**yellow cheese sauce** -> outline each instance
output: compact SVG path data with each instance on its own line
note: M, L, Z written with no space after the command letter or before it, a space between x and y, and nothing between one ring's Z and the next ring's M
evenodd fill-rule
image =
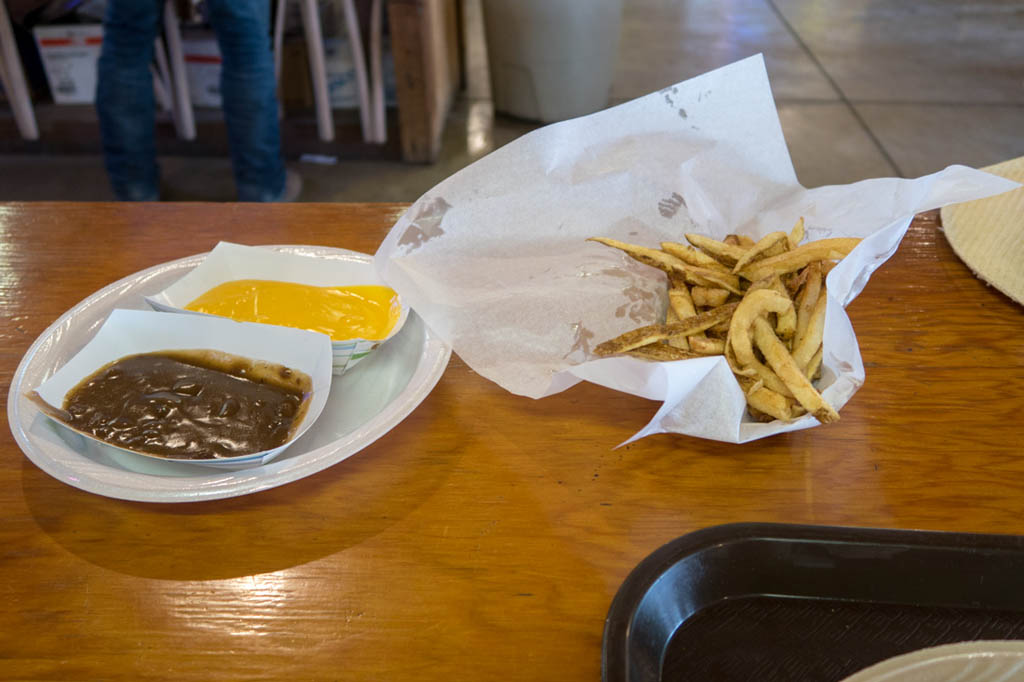
M389 287L374 285L340 287L320 287L286 282L248 279L225 282L209 290L185 306L187 310L222 316L238 321L255 322L293 327L327 334L335 341L359 338L370 340L383 340L398 322L401 311L397 293Z

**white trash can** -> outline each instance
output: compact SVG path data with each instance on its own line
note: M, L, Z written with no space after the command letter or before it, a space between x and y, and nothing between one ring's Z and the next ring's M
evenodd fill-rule
M518 117L545 122L554 122L595 112L606 107L618 51L623 0L482 0L495 109Z

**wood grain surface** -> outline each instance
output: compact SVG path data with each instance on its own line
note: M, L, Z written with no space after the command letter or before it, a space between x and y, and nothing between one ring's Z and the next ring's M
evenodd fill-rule
M456 357L429 398L395 429L357 455L314 476L263 493L201 504L167 505L124 502L83 492L46 475L24 457L7 429L0 440L0 678L34 680L342 680L598 680L604 617L618 586L635 564L660 545L692 530L727 522L764 521L1024 534L1024 309L976 279L952 253L931 214L915 221L900 249L849 308L867 370L867 382L843 410L841 422L738 446L662 434L615 450L655 413L656 403L585 384L539 402L516 396L479 377ZM373 252L404 205L147 205L0 204L0 369L5 397L18 362L34 339L59 315L108 283L155 264L207 250L222 239L252 244L319 244Z

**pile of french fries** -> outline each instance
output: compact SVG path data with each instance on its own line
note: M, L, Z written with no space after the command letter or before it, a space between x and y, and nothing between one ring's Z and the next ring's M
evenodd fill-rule
M811 384L820 377L826 298L825 275L861 241L853 238L833 238L800 244L805 235L802 217L790 232L774 231L757 241L733 234L720 241L696 234L685 234L689 245L663 241L660 250L600 237L590 240L621 250L641 263L663 270L668 278L668 308L665 322L641 327L604 342L593 350L601 356L625 354L655 361L669 361L724 354L746 397L749 412L757 421L792 420L809 412L823 424L840 419L836 411Z

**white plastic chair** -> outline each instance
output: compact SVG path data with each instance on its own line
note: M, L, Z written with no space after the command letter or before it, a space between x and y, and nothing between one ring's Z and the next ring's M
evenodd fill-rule
M4 1L0 0L0 77L7 97L11 104L17 126L22 137L28 140L35 140L39 138L39 132L13 30Z
M371 88L370 103L374 128L374 133L371 141L382 144L387 141L386 113L384 97L382 58L382 0L372 0L370 26L370 66Z
M169 58L169 72L168 89L172 100L172 114L178 136L182 139L193 140L196 136L195 120L188 83L178 16L174 8L173 0L167 0L164 7L164 36L166 41L167 55L163 54L162 40L158 39L155 50L158 65Z
M310 67L319 136L322 141L332 141L334 137L333 117L327 84L324 48L319 13L316 0L299 0L301 4L302 18ZM374 142L378 137L372 111L364 53L359 28L358 16L353 0L342 0L342 6L356 78L363 141ZM280 83L285 10L288 0L278 0L274 23L274 37L275 73Z
M153 76L154 90L156 102L162 109L171 113L177 131L179 127L178 115L174 105L173 96L171 90L171 79L163 39L159 37L154 40L154 49L155 65L151 65L151 72Z

